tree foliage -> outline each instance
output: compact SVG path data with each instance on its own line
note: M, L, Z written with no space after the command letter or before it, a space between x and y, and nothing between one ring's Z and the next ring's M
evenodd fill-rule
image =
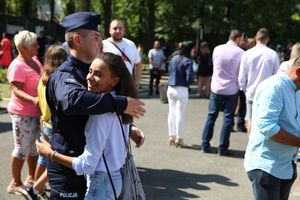
M65 0L60 2L63 9L61 17L76 11L93 11L101 13L103 22L102 27L106 37L108 36L108 32L109 22L114 18L120 18L124 20L126 28L126 36L138 43L143 43L147 50L156 38L163 41L170 45L176 41L189 40L199 41L204 40L208 41L213 46L226 41L230 30L234 28L247 32L249 36L254 36L257 30L261 27L265 27L269 29L271 34L271 42L276 43L286 43L290 41L294 42L299 40L300 24L300 0L245 0L241 1L233 0L130 0ZM4 12L14 15L32 16L32 11L38 0L2 0L1 5L5 6L0 12ZM200 38L200 33L203 33L203 38ZM55 0L48 0L49 4Z

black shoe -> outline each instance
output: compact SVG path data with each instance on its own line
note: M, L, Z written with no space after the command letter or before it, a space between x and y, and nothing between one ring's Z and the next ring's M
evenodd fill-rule
M33 187L28 188L30 189L26 189L26 193L22 193L23 196L28 200L38 200L38 197L35 193L34 195Z
M209 147L201 147L201 152L204 153L210 153Z
M247 128L244 126L239 126L238 128L237 126L237 131L245 133L247 133Z
M218 151L218 155L221 156L231 156L232 154L233 153L228 150L224 150L222 151Z
M49 196L48 196L46 192L42 192L44 193L38 195L38 200L51 200Z

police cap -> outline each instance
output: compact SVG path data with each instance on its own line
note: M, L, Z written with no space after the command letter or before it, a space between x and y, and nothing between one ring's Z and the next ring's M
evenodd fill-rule
M69 32L73 30L81 28L84 29L99 31L99 27L101 19L101 18L100 14L92 12L78 12L74 13L64 17L64 18L60 23L60 25L64 28L65 32Z

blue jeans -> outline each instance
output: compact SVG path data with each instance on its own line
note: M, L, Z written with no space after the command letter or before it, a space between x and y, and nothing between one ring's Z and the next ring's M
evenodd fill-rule
M47 126L47 125L43 123L43 133L41 133L41 135L43 138L45 134L46 138L47 136L49 140L51 139L53 130ZM39 155L38 160L38 164L40 164L42 166L47 167L49 162L49 159L46 157Z
M85 200L115 200L115 198L112 187L109 177L107 173L102 171L97 171L93 174L91 174L87 175L87 190L85 198ZM117 197L120 195L122 188L122 176L120 170L116 171L110 171Z
M233 95L221 95L213 93L211 93L209 101L208 114L208 116L203 130L202 137L202 148L206 148L210 147L210 140L212 139L214 130L215 122L222 107L224 109L223 118L223 123L221 131L220 138L219 150L220 152L228 150L230 135L234 119L234 115L237 104L238 97L238 93L237 93Z
M255 200L288 200L290 192L292 186L297 176L296 169L294 166L294 173L292 179L280 179L273 176L259 169L253 170L247 173L250 180L251 180L252 184L253 191L254 197Z

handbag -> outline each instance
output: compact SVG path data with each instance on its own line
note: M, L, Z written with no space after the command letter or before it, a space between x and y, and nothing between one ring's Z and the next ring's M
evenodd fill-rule
M104 154L103 155L104 162L113 190L115 198L115 200L146 200L145 195L140 177L139 176L137 168L136 168L132 153L131 152L131 146L126 141L125 135L121 120L119 116L117 116L121 126L124 143L127 150L127 153L124 164L120 170L122 175L122 190L120 195L119 198L117 197L114 185L112 180Z

